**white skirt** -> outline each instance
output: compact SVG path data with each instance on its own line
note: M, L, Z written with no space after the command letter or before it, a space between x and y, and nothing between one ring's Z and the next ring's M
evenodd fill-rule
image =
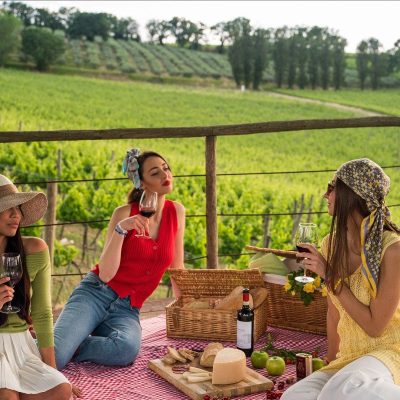
M29 394L33 394L42 393L51 389L62 383L69 383L65 376L57 370L49 366L42 361L39 351L29 331L15 333L0 333L0 388L6 388L20 393Z

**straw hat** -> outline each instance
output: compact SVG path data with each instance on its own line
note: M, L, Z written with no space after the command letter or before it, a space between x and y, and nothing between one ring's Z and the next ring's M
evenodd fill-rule
M47 207L47 199L45 194L41 192L19 192L15 185L6 177L4 175L0 175L0 212L2 212L13 207L20 206L22 217L20 224L21 227L30 225L42 218L46 211Z

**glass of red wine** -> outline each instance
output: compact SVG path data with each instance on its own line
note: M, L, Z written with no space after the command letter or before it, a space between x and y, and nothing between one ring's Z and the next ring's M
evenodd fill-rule
M300 246L299 244L304 243L310 244L317 247L318 238L317 235L317 226L312 223L300 223L295 236L295 242L298 252L309 252L309 250L305 248ZM313 282L314 278L307 275L307 271L304 265L304 272L303 276L299 276L295 277L295 280L302 283L306 283Z
M9 277L10 279L6 284L14 288L22 277L23 270L22 269L22 264L20 254L16 253L2 253L2 262L0 268L0 277ZM10 300L10 302L6 303L0 311L2 313L8 314L17 313L20 311L20 308L12 305Z
M143 216L147 218L148 218L152 217L155 213L157 209L157 199L158 197L156 192L152 192L144 190L141 197L139 204L139 213ZM142 234L136 234L136 237L141 237L146 239L150 239L152 238L144 233Z

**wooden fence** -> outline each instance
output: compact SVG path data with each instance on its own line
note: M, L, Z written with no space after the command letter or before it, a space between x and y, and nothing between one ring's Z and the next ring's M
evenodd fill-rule
M28 131L16 131L0 132L0 143L43 141L57 141L123 139L180 138L205 137L206 198L207 259L207 268L218 268L218 248L216 176L217 136L242 135L264 133L345 128L386 127L400 127L400 117L366 117L364 118L332 119L319 119L284 121L263 122L247 124L223 125L198 127L135 128L129 129L85 130ZM55 218L55 202L50 202L48 213L46 231L45 235L52 255L54 247L54 226L50 221ZM56 188L49 183L48 192L51 198L55 198Z

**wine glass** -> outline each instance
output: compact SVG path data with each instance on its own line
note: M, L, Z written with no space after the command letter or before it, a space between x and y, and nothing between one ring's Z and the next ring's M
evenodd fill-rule
M317 238L317 226L312 223L300 223L295 236L295 242L298 252L310 252L309 250L299 245L301 243L305 243L310 244L316 247L318 239ZM314 281L314 277L307 276L306 272L306 268L303 266L304 271L304 275L295 277L295 280L302 283L308 283Z
M14 288L22 277L23 270L22 269L22 264L20 254L16 253L2 253L2 263L0 266L0 277L9 277L10 279L6 284ZM20 311L20 307L12 306L11 301L6 304L5 303L3 307L0 311L2 313L8 314L17 313Z
M143 216L147 218L149 218L154 215L157 209L157 199L158 197L156 192L153 192L144 190L141 196L139 204L139 213ZM134 235L137 237L141 237L146 239L150 239L152 238L144 233L142 234L138 234Z

